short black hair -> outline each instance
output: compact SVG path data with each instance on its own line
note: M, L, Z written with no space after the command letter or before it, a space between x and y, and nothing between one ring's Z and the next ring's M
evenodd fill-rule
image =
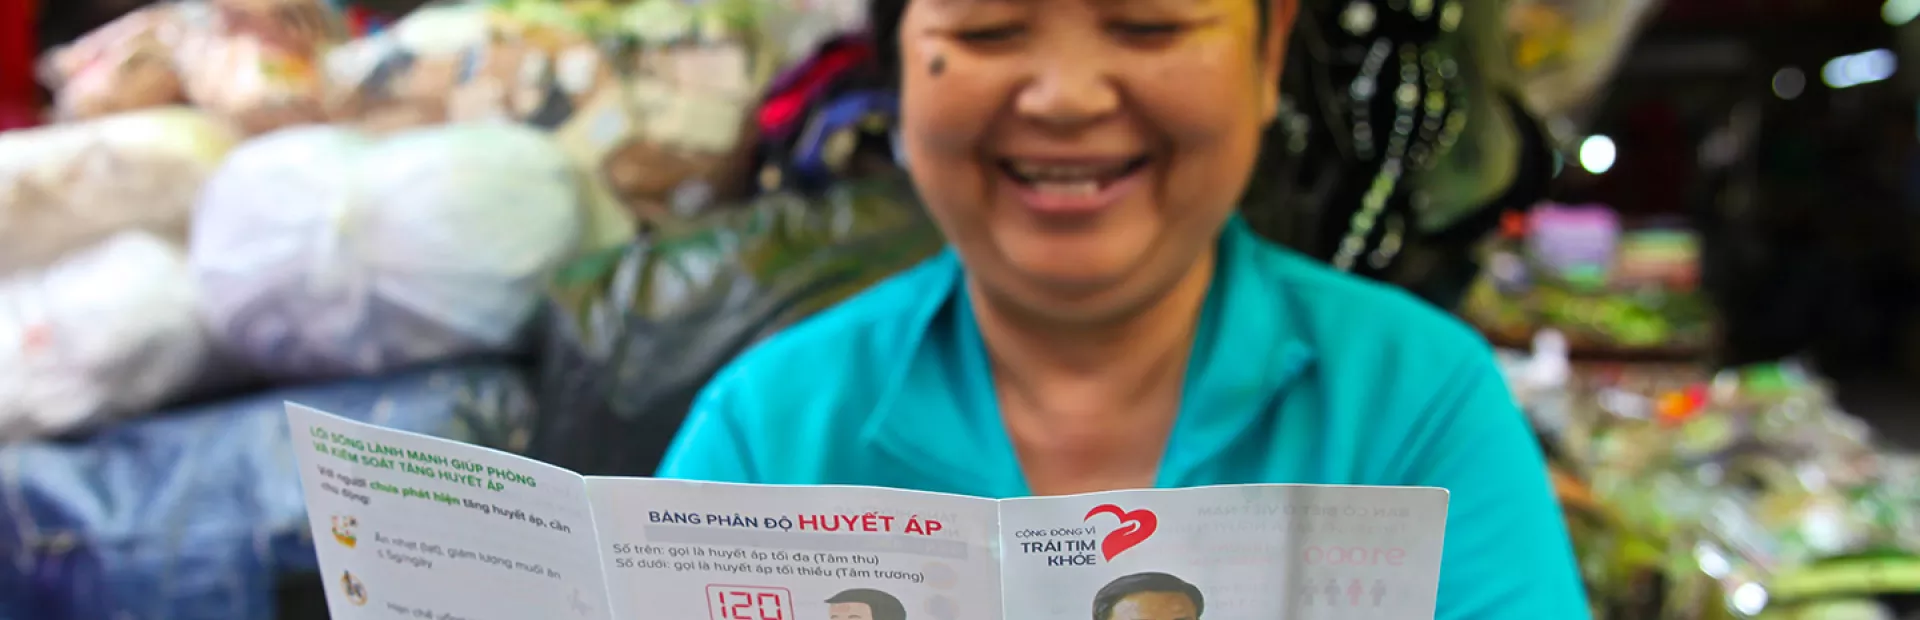
M872 589L850 589L834 595L825 601L829 604L858 603L867 605L871 611L871 620L906 620L906 610L904 604L897 598L885 592Z
M1194 605L1196 619L1204 612L1204 597L1196 586L1170 574L1155 572L1148 572L1123 576L1102 587L1093 599L1092 620L1109 620L1115 606L1129 596L1144 593L1172 593L1186 596Z

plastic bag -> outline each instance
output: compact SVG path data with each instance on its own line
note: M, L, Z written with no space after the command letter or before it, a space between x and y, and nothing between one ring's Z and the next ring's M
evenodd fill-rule
M714 214L683 230L659 234L629 247L572 265L559 276L552 299L539 388L542 414L529 455L584 473L614 475L651 475L696 395L713 374L749 345L936 253L944 242L903 178L894 177L838 188L811 200L791 194L769 194L737 212Z
M89 121L0 134L0 275L48 265L63 255L95 243L123 230L144 230L171 240L183 241L194 201L203 183L238 138L221 123L201 113L176 107L123 114Z
M513 124L470 124L418 130L379 140L342 128L312 127L283 130L242 145L209 183L195 216L190 257L205 294L204 313L218 342L258 370L277 378L380 373L394 368L466 354L513 350L537 306L547 277L575 250L581 227L578 174L546 135Z
M281 127L325 120L321 101L323 82L317 63L320 53L344 35L343 24L321 0L219 0L215 2L184 2L157 4L129 14L46 56L41 69L43 81L56 91L56 108L62 118L77 119L186 101L232 122L250 134Z
M626 56L615 61L628 69L623 80L626 103L635 113L627 137L613 140L583 132L580 141L607 152L601 171L616 194L643 221L662 221L697 214L721 201L740 197L747 190L754 145L753 112L764 87L779 68L792 58L782 44L787 35L772 25L783 13L776 5L749 2L717 3L701 9L667 0L647 0L630 6L619 18L630 46Z
M1499 20L1507 0L1479 2L1303 3L1282 74L1280 112L1264 136L1261 162L1241 203L1250 226L1264 236L1353 273L1403 286L1438 306L1456 306L1478 272L1473 246L1497 226L1500 212L1525 209L1543 197L1553 171L1554 152L1513 91L1503 53L1506 32Z
M1515 43L1511 52L1528 103L1539 113L1556 120L1573 121L1584 114L1596 99L1594 92L1608 81L1639 31L1663 3L1656 0L1515 0L1508 6L1504 21Z
M297 57L309 59L317 58L329 47L346 37L345 23L326 0L209 0L212 7L220 13L224 34L252 38L264 45Z
M145 233L131 231L68 258L44 272L0 279L0 443L58 434L156 407L193 388L208 360L210 348L197 320L195 289L182 252L174 245Z
M185 38L185 29L196 15L207 15L195 5L159 4L133 11L61 47L54 48L42 56L39 69L41 81L55 91L55 109L65 119L85 119L115 113L185 102L185 92L175 68L171 50Z

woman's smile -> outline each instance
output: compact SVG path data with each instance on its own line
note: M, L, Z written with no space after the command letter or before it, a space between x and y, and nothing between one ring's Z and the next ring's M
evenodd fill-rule
M1016 203L1046 220L1077 219L1096 216L1119 204L1141 188L1148 171L1149 156L1127 156L1035 157L1019 156L1002 158L997 161L999 171L1012 189Z

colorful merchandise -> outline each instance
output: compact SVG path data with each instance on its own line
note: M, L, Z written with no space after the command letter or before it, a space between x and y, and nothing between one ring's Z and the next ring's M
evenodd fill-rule
M508 2L428 7L400 21L387 32L336 51L328 61L338 86L331 100L337 118L379 130L446 122L505 119L549 130L586 172L594 230L619 231L619 236L592 240L590 248L618 245L632 235L634 219L653 226L671 222L746 192L752 129L751 109L791 41L775 23L782 14L774 4L747 0L693 5L670 0L650 0L625 4Z
M320 54L345 34L338 18L319 0L187 0L153 5L131 13L44 57L42 64L42 80L57 92L57 109L62 118L77 119L178 103L190 103L237 125L249 135L280 127L325 120L320 98L324 82L317 63Z
M1582 280L1602 284L1614 264L1620 229L1618 214L1603 206L1541 205L1528 214L1528 234L1525 238L1526 250L1554 277L1567 280Z
M222 347L259 371L276 378L373 374L461 355L514 350L554 270L576 250L583 223L578 175L564 154L545 134L519 125L484 123L423 129L379 139L342 128L318 126L285 130L255 139L238 148L208 184L195 213L190 256L201 289L206 320Z
M1698 237L1685 231L1656 229L1635 232L1621 237L1615 279L1628 286L1646 286L1661 287L1669 290L1691 292L1699 287L1701 252Z
M134 11L66 45L53 49L43 56L39 65L42 81L55 92L56 112L65 119L83 119L121 112L184 103L185 97L169 48L180 43L187 14L206 15L208 11L194 9L199 6L165 4Z
M1526 369L1540 363L1536 358L1512 367L1528 411L1549 418L1547 444L1562 474L1563 496L1602 619L1830 618L1821 614L1839 604L1867 603L1863 610L1883 607L1864 598L1919 591L1910 550L1920 549L1912 515L1920 506L1910 475L1913 459L1880 450L1862 422L1839 412L1819 384L1790 364L1744 368L1696 382L1672 381L1690 373L1641 368L1583 366L1557 397L1547 386L1528 382Z
M834 185L898 173L900 166L895 147L898 94L879 71L877 50L865 36L848 36L830 41L804 61L774 80L758 111L757 185L760 191L794 191L816 193Z
M1551 328L1564 333L1578 354L1592 356L1625 356L1688 359L1702 352L1712 339L1712 310L1698 288L1698 239L1689 231L1656 229L1623 231L1609 210L1548 208L1538 211L1515 237L1495 240L1485 252L1486 271L1470 291L1460 312L1494 341L1509 344L1528 342L1537 330Z

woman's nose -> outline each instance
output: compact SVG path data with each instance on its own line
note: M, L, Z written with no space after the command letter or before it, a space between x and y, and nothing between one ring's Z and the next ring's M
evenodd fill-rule
M1112 74L1095 53L1091 56L1084 52L1048 54L1049 58L1037 62L1033 76L1018 94L1015 106L1018 114L1037 123L1053 128L1071 128L1096 122L1113 114L1120 105L1121 97Z

